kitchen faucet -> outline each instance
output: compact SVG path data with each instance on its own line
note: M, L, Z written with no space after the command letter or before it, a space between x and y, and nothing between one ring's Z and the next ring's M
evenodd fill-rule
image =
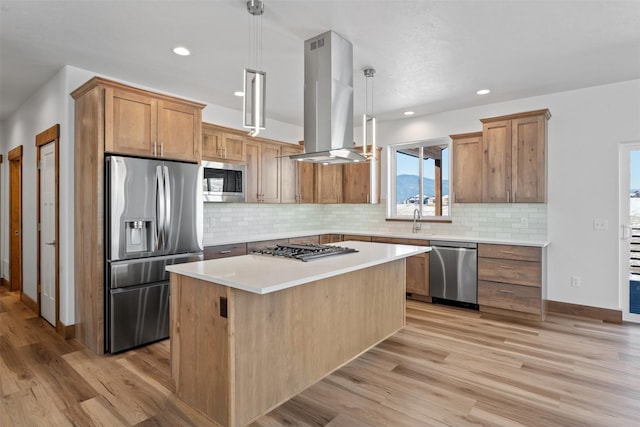
M417 233L421 228L421 224L416 221L420 219L421 219L421 213L419 208L416 208L413 213L413 233Z

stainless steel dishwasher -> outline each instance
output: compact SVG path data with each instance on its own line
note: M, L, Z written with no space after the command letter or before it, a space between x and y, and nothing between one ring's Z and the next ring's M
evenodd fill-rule
M477 243L449 241L432 241L429 266L429 279L430 293L434 302L451 303L468 306L477 309Z

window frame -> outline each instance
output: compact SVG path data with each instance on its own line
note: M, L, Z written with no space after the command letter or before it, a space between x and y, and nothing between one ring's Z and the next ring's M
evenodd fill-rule
M397 210L397 201L396 186L397 168L396 153L404 149L420 147L447 146L448 150L447 180L449 184L449 194L451 190L452 162L452 146L450 138L435 138L431 139L391 144L386 147L387 167L387 188L388 190L386 215L388 220L413 220L413 215L398 215ZM448 193L448 211L447 215L437 215L421 216L421 222L452 222L451 207L451 197ZM422 184L424 179L423 162L419 160L419 192L422 196L423 191ZM423 210L423 201L421 196L418 204L421 214ZM443 174L442 181L446 178Z

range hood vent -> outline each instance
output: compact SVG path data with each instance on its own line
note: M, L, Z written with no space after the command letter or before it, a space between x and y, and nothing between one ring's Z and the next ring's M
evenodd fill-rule
M352 44L331 30L305 41L304 64L305 75L304 98L304 154L290 156L291 159L326 164L363 162L367 159L358 151L352 148L354 143L353 134L353 49Z

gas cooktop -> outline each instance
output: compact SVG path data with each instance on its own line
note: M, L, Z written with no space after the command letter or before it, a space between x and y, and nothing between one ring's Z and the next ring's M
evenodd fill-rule
M297 259L303 261L310 261L331 256L340 255L350 253L358 252L357 250L350 248L330 245L310 244L280 244L262 249L254 250L252 254L268 255L287 258Z

